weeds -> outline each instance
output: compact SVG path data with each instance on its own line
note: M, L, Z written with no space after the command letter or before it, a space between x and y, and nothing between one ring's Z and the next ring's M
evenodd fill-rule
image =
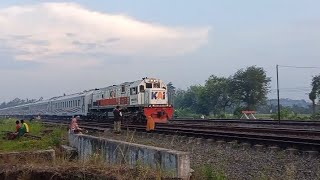
M9 131L14 132L15 130L15 120L17 119L7 119L3 120L0 119L1 124L0 127L0 152L19 151L41 150L60 145L65 140L67 135L67 131L62 127L57 126L55 127L50 127L50 130L46 129L46 128L42 123L33 121L34 122L28 122L30 121L25 122L29 125L30 130L30 134L35 136L39 136L42 138L39 140L32 139L29 137L21 137L17 139L13 140L7 140L6 137L6 132Z
M195 170L195 173L193 174L192 179L198 180L196 179L209 180L225 180L227 179L226 175L223 171L212 166L207 164Z

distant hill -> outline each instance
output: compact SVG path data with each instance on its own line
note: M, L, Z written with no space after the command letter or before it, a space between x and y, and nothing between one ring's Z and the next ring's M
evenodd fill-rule
M289 107L293 107L295 105L301 107L308 108L311 104L311 102L306 102L308 101L301 99L303 100L294 100L287 98L282 98L281 100L280 98L280 103L282 106ZM267 104L277 106L277 99L270 99Z

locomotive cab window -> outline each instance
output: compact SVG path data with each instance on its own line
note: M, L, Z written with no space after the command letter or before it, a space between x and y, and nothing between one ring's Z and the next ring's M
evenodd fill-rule
M142 85L140 85L139 90L139 92L144 92L144 86Z
M160 83L154 83L153 86L153 88L160 88Z
M137 94L137 87L132 87L134 88L130 88L130 95L134 95Z
M125 93L125 85L122 85L121 88L121 93Z
M152 83L146 83L146 88L152 88Z

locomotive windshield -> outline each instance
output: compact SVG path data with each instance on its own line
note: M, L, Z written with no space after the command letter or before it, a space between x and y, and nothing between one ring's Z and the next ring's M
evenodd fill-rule
M159 83L154 83L153 86L153 88L160 88L160 83L158 82Z
M152 83L146 83L146 88L152 88Z

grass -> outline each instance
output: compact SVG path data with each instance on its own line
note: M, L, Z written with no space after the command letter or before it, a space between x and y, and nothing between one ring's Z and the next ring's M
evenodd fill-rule
M207 164L204 165L195 169L195 173L193 174L192 179L212 180L226 180L227 178L226 174L222 170L218 169L211 165Z
M6 140L6 131L10 131L15 132L15 123L16 119L0 119L0 152L7 152L14 151L16 152L23 151L40 150L52 148L59 145L65 140L67 135L67 131L65 127L59 126L52 127L48 128L43 125L42 123L33 121L34 122L25 121L29 125L30 133L31 135L40 136L41 138L40 140L29 138L31 137L21 137L17 139L13 140ZM44 133L44 131L50 129L51 132Z

